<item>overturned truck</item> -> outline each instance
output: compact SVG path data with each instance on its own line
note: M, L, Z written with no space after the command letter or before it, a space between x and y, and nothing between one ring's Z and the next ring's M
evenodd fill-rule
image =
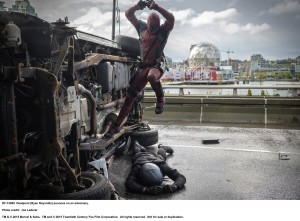
M79 31L69 26L67 19L49 23L36 17L16 12L10 12L2 11L0 15L0 199L110 199L111 184L107 177L107 168L114 154L121 154L129 148L131 139L138 139L143 145L148 146L157 143L158 137L157 131L150 128L142 119L143 112L140 104L143 94L139 96L119 133L108 139L104 135L116 118L126 95L135 66L138 61L139 47L137 40L126 36L119 36L113 41Z

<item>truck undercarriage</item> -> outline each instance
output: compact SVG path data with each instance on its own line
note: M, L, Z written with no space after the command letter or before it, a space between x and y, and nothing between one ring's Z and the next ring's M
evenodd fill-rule
M143 95L139 96L125 122L122 131L110 139L106 139L104 135L116 118L125 98L137 59L138 51L125 51L120 43L78 31L74 28L69 27L66 19L50 23L35 17L15 12L8 12L2 11L0 15L0 134L0 199L110 199L111 184L107 178L107 169L109 158L114 154L121 154L129 148L132 135L137 139L142 139L145 145L154 145L157 141L157 131L153 131L149 126L142 121L142 111L140 103ZM133 39L119 36L122 44L128 39L132 45Z

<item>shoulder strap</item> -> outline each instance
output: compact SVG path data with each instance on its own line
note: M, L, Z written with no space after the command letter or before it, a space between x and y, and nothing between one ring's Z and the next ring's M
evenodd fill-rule
M163 41L162 41L158 51L157 52L157 57L159 57L164 56L164 52L163 51L167 42L168 37L169 33L164 30L162 26L159 31L163 38Z
M139 38L140 46L141 44L141 34L146 28L147 30L147 25L144 21L140 20L139 19L139 24L137 30ZM140 48L140 52L141 60L144 56L144 52L141 46Z

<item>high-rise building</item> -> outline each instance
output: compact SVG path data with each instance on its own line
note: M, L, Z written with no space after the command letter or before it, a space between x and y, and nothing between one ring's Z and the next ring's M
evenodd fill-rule
M251 70L259 70L267 68L267 63L265 59L263 58L261 54L255 54L253 55L252 55L250 60L251 64Z

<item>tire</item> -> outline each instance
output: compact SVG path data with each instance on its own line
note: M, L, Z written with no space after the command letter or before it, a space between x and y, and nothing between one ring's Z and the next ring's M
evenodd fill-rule
M96 173L84 172L81 175L82 181L83 183L87 188L83 190L76 192L61 194L60 199L65 199L65 200L69 199L74 200L105 200L110 199L111 195L111 190L110 186L108 182L108 179L101 175Z
M127 36L122 35L118 35L115 37L115 41L121 46L122 50L126 52L130 55L134 57L140 56L140 47L139 40L135 38Z
M141 131L135 131L131 132L128 134L131 138L132 139L138 141L141 145L146 147L149 146L153 145L157 143L158 143L158 132L157 130L149 129L151 130Z

